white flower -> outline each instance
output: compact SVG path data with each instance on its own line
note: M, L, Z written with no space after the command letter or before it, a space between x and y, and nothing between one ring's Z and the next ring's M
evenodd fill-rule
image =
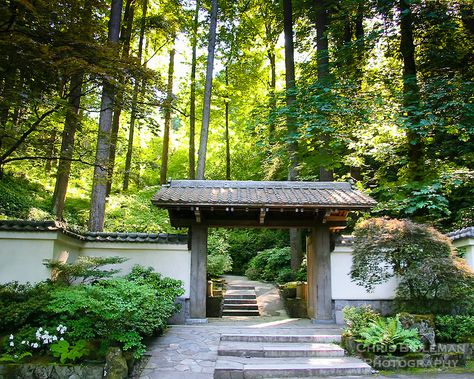
M63 336L62 338L61 336L60 341L64 340Z
M52 338L53 341L57 341L58 339L59 338L55 335L53 335Z
M24 340L20 342L22 343L20 344L25 344L27 342Z
M42 332L43 330L43 328L41 327L40 328L39 327L37 331L39 332Z
M14 338L13 334L11 334L10 333L9 340L13 340Z
M14 346L14 342L12 341L11 340L9 345L12 347Z
M38 343L33 343L31 346L34 348L38 348L39 347Z

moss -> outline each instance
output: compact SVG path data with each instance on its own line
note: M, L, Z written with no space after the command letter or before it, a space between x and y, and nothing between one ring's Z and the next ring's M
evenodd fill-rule
M413 314L405 312L400 312L399 315L400 320L402 323L406 323L412 325L413 325L418 323L427 322L430 327L434 328L435 326L435 316L431 314Z

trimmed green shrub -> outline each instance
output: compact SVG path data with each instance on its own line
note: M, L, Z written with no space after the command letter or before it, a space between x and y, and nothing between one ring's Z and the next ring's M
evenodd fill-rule
M469 342L474 343L474 316L470 316L456 315L457 316L445 315L443 316L439 315L435 317L435 333L437 342L453 342L458 343Z
M289 246L283 248L279 248L269 249L259 252L255 257L250 260L248 268L245 273L248 278L252 280L257 280L275 282L287 282L294 279L294 275L287 270L290 269L291 263L291 254Z

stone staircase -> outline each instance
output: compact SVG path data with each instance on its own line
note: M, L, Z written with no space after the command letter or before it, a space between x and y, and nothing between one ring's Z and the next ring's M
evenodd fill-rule
M248 285L228 285L224 296L223 311L222 316L259 316L259 312L256 297L255 287Z
M214 379L246 379L269 378L302 378L323 376L368 375L372 373L372 367L357 358L344 356L344 351L338 344L341 337L337 335L314 335L309 333L305 335L264 334L221 334L218 355L214 373Z

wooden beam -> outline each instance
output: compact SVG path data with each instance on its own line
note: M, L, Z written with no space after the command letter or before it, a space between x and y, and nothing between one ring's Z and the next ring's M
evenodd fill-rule
M260 212L259 221L261 225L263 225L265 221L266 212L268 211L268 208L260 208Z
M201 213L199 207L195 207L194 212L195 218L197 223L201 223Z

